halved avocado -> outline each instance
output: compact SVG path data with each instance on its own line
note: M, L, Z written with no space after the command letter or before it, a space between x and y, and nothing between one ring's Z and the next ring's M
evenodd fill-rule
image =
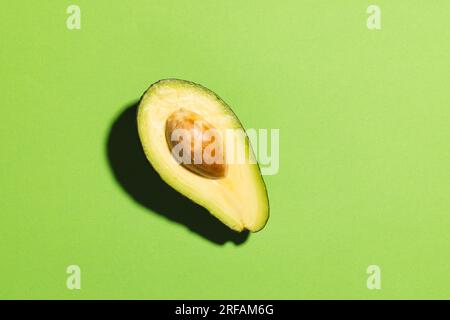
M261 230L265 225L269 216L269 206L266 188L247 136L239 120L227 104L214 93L205 87L188 81L173 79L157 81L149 87L142 97L139 105L137 117L139 135L146 157L164 181L179 192L205 208L226 225L236 231L248 230L254 232ZM192 133L192 137L196 136L198 127L193 124L198 120L202 122L202 130L212 128L218 132L221 141L225 147L219 150L224 161L210 164L203 162L180 163L173 153L175 144L170 138L175 129L185 129ZM232 139L237 150L245 150L248 157L246 162L235 161L235 152L230 152L227 148ZM200 147L203 151L208 147L208 143L219 139L212 139L201 142ZM193 154L189 154L193 161Z

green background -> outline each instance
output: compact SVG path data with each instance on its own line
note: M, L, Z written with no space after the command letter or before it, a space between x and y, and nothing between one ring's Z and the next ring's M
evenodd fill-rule
M450 1L376 1L382 12L382 29L377 32L366 27L368 1L83 1L14 1L2 6L0 14L1 133L0 210L0 298L300 298L450 298L450 25ZM229 240L222 246L142 205L118 182L107 154L112 125L152 82L169 76L198 82L218 93L233 109L247 128L280 128L280 169L277 175L265 177L271 205L271 217L265 229L238 245ZM81 266L82 290L66 289L66 267L72 263ZM381 266L382 290L366 289L366 268L372 264ZM81 30L66 29L67 5L78 4L81 9ZM149 201L158 197L158 192L148 192Z

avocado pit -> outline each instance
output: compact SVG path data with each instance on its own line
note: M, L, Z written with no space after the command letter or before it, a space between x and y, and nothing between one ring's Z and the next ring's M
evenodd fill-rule
M200 176L211 179L216 179L225 178L227 171L227 165L225 161L225 155L222 135L219 130L203 118L200 114L182 108L172 113L167 119L165 126L165 134L168 147L176 161L182 166L192 172Z

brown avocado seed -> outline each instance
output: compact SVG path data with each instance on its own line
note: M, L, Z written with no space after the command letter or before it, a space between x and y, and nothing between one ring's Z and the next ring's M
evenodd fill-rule
M190 171L205 178L218 179L225 177L227 172L227 165L225 162L225 158L223 140L220 131L204 119L200 114L183 109L179 109L171 114L166 120L165 133L167 143L172 155L178 163Z

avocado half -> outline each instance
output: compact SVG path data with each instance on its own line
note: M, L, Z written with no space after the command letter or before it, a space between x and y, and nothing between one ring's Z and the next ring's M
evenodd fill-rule
M146 157L164 181L176 190L198 204L205 208L213 215L230 228L237 231L247 230L254 232L261 230L265 225L269 216L269 206L266 188L248 138L239 120L227 104L212 91L200 85L187 81L175 79L168 79L158 81L150 86L141 98L137 115L138 129L140 138ZM223 163L216 164L193 164L185 165L176 160L172 152L172 147L168 133L177 128L195 130L192 124L193 119L200 119L206 128L215 128L224 142L233 140L247 153L249 161L237 162L231 159L231 152L223 152ZM200 146L205 148L205 143Z

